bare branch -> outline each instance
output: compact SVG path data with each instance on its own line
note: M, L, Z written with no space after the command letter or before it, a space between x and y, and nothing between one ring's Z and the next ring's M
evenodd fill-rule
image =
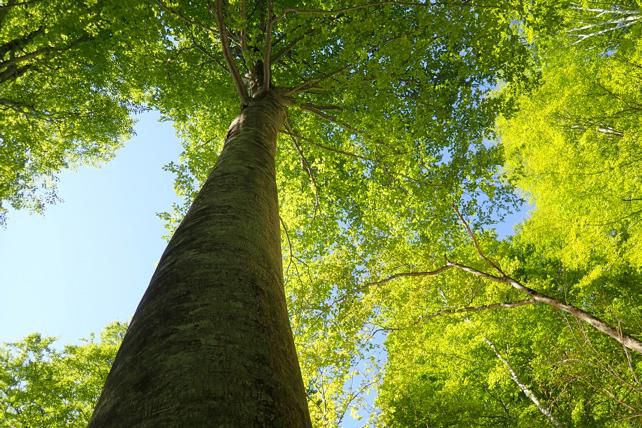
M639 386L640 382L640 381L634 369L632 360L630 354L625 346L623 346L623 352L626 358L628 366L629 369L632 377L635 382L636 386ZM618 329L620 332L622 335L622 331L621 326L618 325Z
M593 37L629 27L635 24L642 19L642 17L638 16L631 16L621 21L625 22L627 23L620 24L616 24L612 26L599 31L594 32L586 34L572 34L578 38L572 45L578 44L592 37Z
M230 51L230 47L227 33L227 29L224 24L223 11L223 0L216 0L216 7L215 13L224 56L235 85L238 94L243 105L248 105L249 103L248 95L235 62Z
M530 288L504 273L500 276L493 275L470 266L455 262L447 261L445 265L433 271L421 272L405 272L397 273L382 280L366 284L359 289L372 286L381 285L396 279L404 277L412 277L433 276L438 275L451 268L456 268L462 271L496 282L506 284L519 291L530 296L530 299L537 303L546 305L571 315L581 321L588 323L597 330L610 337L629 349L642 354L642 341L624 333L620 330L611 326L599 318L572 305L567 304L560 300Z
M632 15L636 15L640 14L640 11L634 10L611 9L593 8L587 8L580 6L576 4L572 4L569 9L585 12L591 12L598 13L597 17L605 14L611 14Z
M594 28L598 27L602 27L608 25L612 25L616 27L616 29L621 27L625 23L633 21L634 22L641 18L638 16L628 16L619 19L608 21L603 21L595 23L589 24L579 27L573 28L568 30L569 33L572 33Z

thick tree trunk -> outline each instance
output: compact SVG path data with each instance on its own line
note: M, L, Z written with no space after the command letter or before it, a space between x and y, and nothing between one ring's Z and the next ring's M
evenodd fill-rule
M250 103L232 125L218 162L165 251L128 329L90 423L90 427L252 427L256 426L297 427L311 426L304 389L287 314L283 285L277 197L274 160L277 133L285 118L285 108L274 95L268 94Z

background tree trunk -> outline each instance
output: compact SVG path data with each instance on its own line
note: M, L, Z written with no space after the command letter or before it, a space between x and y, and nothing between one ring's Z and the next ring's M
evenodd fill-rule
M219 160L166 249L128 329L90 423L91 427L240 426L311 427L304 389L287 314L283 285L277 197L274 160L277 134L285 118L285 108L271 92L253 101L232 124Z

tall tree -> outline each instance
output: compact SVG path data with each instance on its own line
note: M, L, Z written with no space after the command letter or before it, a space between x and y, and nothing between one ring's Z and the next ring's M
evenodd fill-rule
M373 241L403 230L406 224L431 223L449 204L435 204L444 195L475 191L480 180L503 195L493 176L499 153L483 143L497 112L506 107L502 97L488 98L488 89L499 80L524 80L531 53L522 42L518 9L479 3L307 3L304 9L287 3L257 2L172 2L158 0L154 10L169 36L164 40L167 51L150 73L153 103L176 122L185 139L185 163L170 166L178 173L178 187L193 203L175 231L131 323L94 414L91 426L156 426L165 424L310 426L305 392L313 393L313 378L302 382L287 316L283 286L277 184L291 238L306 235L301 252L310 261L351 248L363 256ZM344 292L336 283L315 284L314 303ZM392 214L381 209L393 201L399 206L399 220L390 231ZM355 256L341 267L346 272L357 270L362 258ZM280 131L292 140L292 146L276 145ZM294 318L305 301L294 301ZM193 181L205 183L197 193ZM299 283L299 291L306 294L305 284ZM313 315L306 310L299 314L305 318Z

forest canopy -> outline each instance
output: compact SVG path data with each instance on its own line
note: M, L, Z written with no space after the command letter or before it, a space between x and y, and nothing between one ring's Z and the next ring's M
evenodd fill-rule
M65 167L110 160L132 130L132 112L154 108L174 124L184 146L181 157L165 167L176 174L176 193L185 199L161 215L171 236L184 218L237 130L237 118L272 92L284 110L276 132L275 169L285 297L312 424L321 427L341 426L351 412L373 426L636 426L642 422L642 241L641 122L642 96L642 4L638 1L524 1L332 2L168 1L145 2L38 0L0 2L0 200L17 208L40 210L55 197L55 175ZM49 339L34 335L0 349L0 415L12 426L86 426L125 329L121 324L108 327L101 342L54 350ZM524 219L510 236L499 235L495 228L509 215L521 211Z

